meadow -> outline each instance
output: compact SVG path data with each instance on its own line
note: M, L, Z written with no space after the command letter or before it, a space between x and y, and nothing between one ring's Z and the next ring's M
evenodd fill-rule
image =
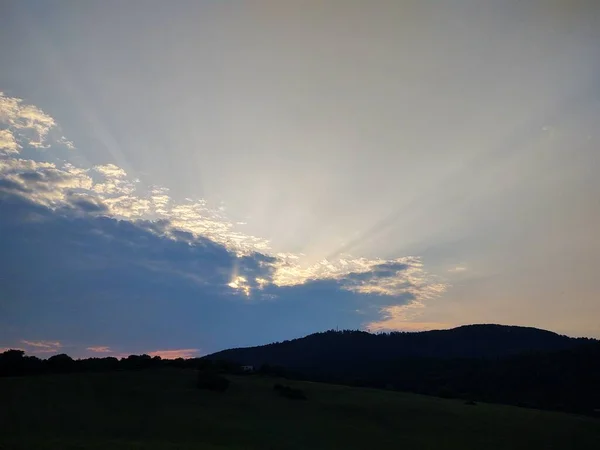
M600 420L588 417L491 404L466 405L463 401L387 391L273 379L256 375L228 377L233 382L226 393L198 390L195 385L195 371L179 369L150 369L152 370L0 378L0 450L71 449L258 449L262 450L339 449L374 449L387 448L410 449L595 449L600 449ZM278 381L303 390L309 400L291 400L278 396L272 386Z

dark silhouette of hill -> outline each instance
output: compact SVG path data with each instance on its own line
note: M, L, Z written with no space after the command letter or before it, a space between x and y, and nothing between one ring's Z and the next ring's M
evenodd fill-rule
M359 331L330 331L313 334L302 338L260 346L227 350L210 355L206 358L229 360L244 364L259 366L263 364L280 365L289 368L323 368L337 365L352 366L358 363L381 361L410 357L441 358L463 358L500 357L535 351L554 351L572 348L588 340L560 335L549 331L527 327L495 325L468 325L452 329L418 332L398 332L375 334Z
M260 366L262 373L309 380L416 392L450 398L459 398L598 415L600 404L600 341L584 338L573 338L534 328L494 325L471 325L448 330L407 333L371 334L358 331L333 331L318 333L302 338L263 346L228 350L210 355L205 359Z

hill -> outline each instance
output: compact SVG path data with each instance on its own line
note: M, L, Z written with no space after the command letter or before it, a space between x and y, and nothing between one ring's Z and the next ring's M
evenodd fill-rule
M188 449L253 450L347 449L384 448L432 449L553 449L594 450L600 448L600 427L597 419L558 413L487 404L467 405L460 401L395 392L295 381L286 381L258 376L229 376L232 385L224 394L195 389L196 372L184 369L150 369L138 371L121 371L102 373L56 374L38 377L0 377L0 448L13 450ZM273 391L273 383L281 382L303 390L309 400L297 401L282 398Z
M448 330L431 331L415 333L395 333L375 335L359 331L327 332L315 334L299 339L257 347L232 349L210 355L205 359L228 361L262 368L263 372L282 374L294 378L400 390L450 397L471 398L486 401L593 414L600 406L600 393L597 388L600 381L600 342L589 339L577 339L534 328L494 325L471 325Z
M412 357L439 358L472 358L509 356L527 352L564 350L575 347L589 340L568 337L544 330L526 327L495 325L468 325L452 329L418 332L398 332L375 334L359 331L330 331L313 334L302 338L260 346L226 350L209 355L208 359L230 360L245 364L259 366L263 364L271 364L294 368L320 367L361 362L387 361L399 358Z

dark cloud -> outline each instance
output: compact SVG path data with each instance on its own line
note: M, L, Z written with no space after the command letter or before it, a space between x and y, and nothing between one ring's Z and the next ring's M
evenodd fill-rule
M4 191L13 192L24 192L29 191L23 185L15 181L3 178L0 178L0 190Z
M43 172L33 171L29 171L18 174L19 178L25 182L39 182L48 180L51 181L52 179L56 180L56 176L49 176Z
M361 281L374 280L380 278L388 278L395 277L400 272L406 271L411 266L401 263L383 263L373 267L371 271L365 272L348 274L344 279L350 281Z
M72 207L85 213L108 213L108 209L106 205L102 203L99 199L89 196L78 195L72 193L67 196L67 203Z
M240 256L211 240L182 232L164 234L170 229L168 221L125 221L103 216L77 213L102 211L102 206L87 199L71 199L72 208L49 209L12 194L0 193L0 272L3 278L0 284L0 295L4 300L0 317L0 342L8 343L22 339L51 339L82 346L97 343L133 351L156 347L197 347L207 350L278 340L333 327L359 327L366 317L356 311L367 308L372 319L378 315L378 297L354 293L343 289L338 280L323 280L287 287L268 286L261 290L255 278L271 279L276 258L257 253ZM246 277L251 290L249 298L228 286L233 273Z

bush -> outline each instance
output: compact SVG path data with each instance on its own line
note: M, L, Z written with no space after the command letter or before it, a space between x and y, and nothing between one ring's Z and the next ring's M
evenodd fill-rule
M228 388L231 382L226 378L222 376L215 373L199 371L197 381L197 387L200 389L204 389L219 392L225 392Z

